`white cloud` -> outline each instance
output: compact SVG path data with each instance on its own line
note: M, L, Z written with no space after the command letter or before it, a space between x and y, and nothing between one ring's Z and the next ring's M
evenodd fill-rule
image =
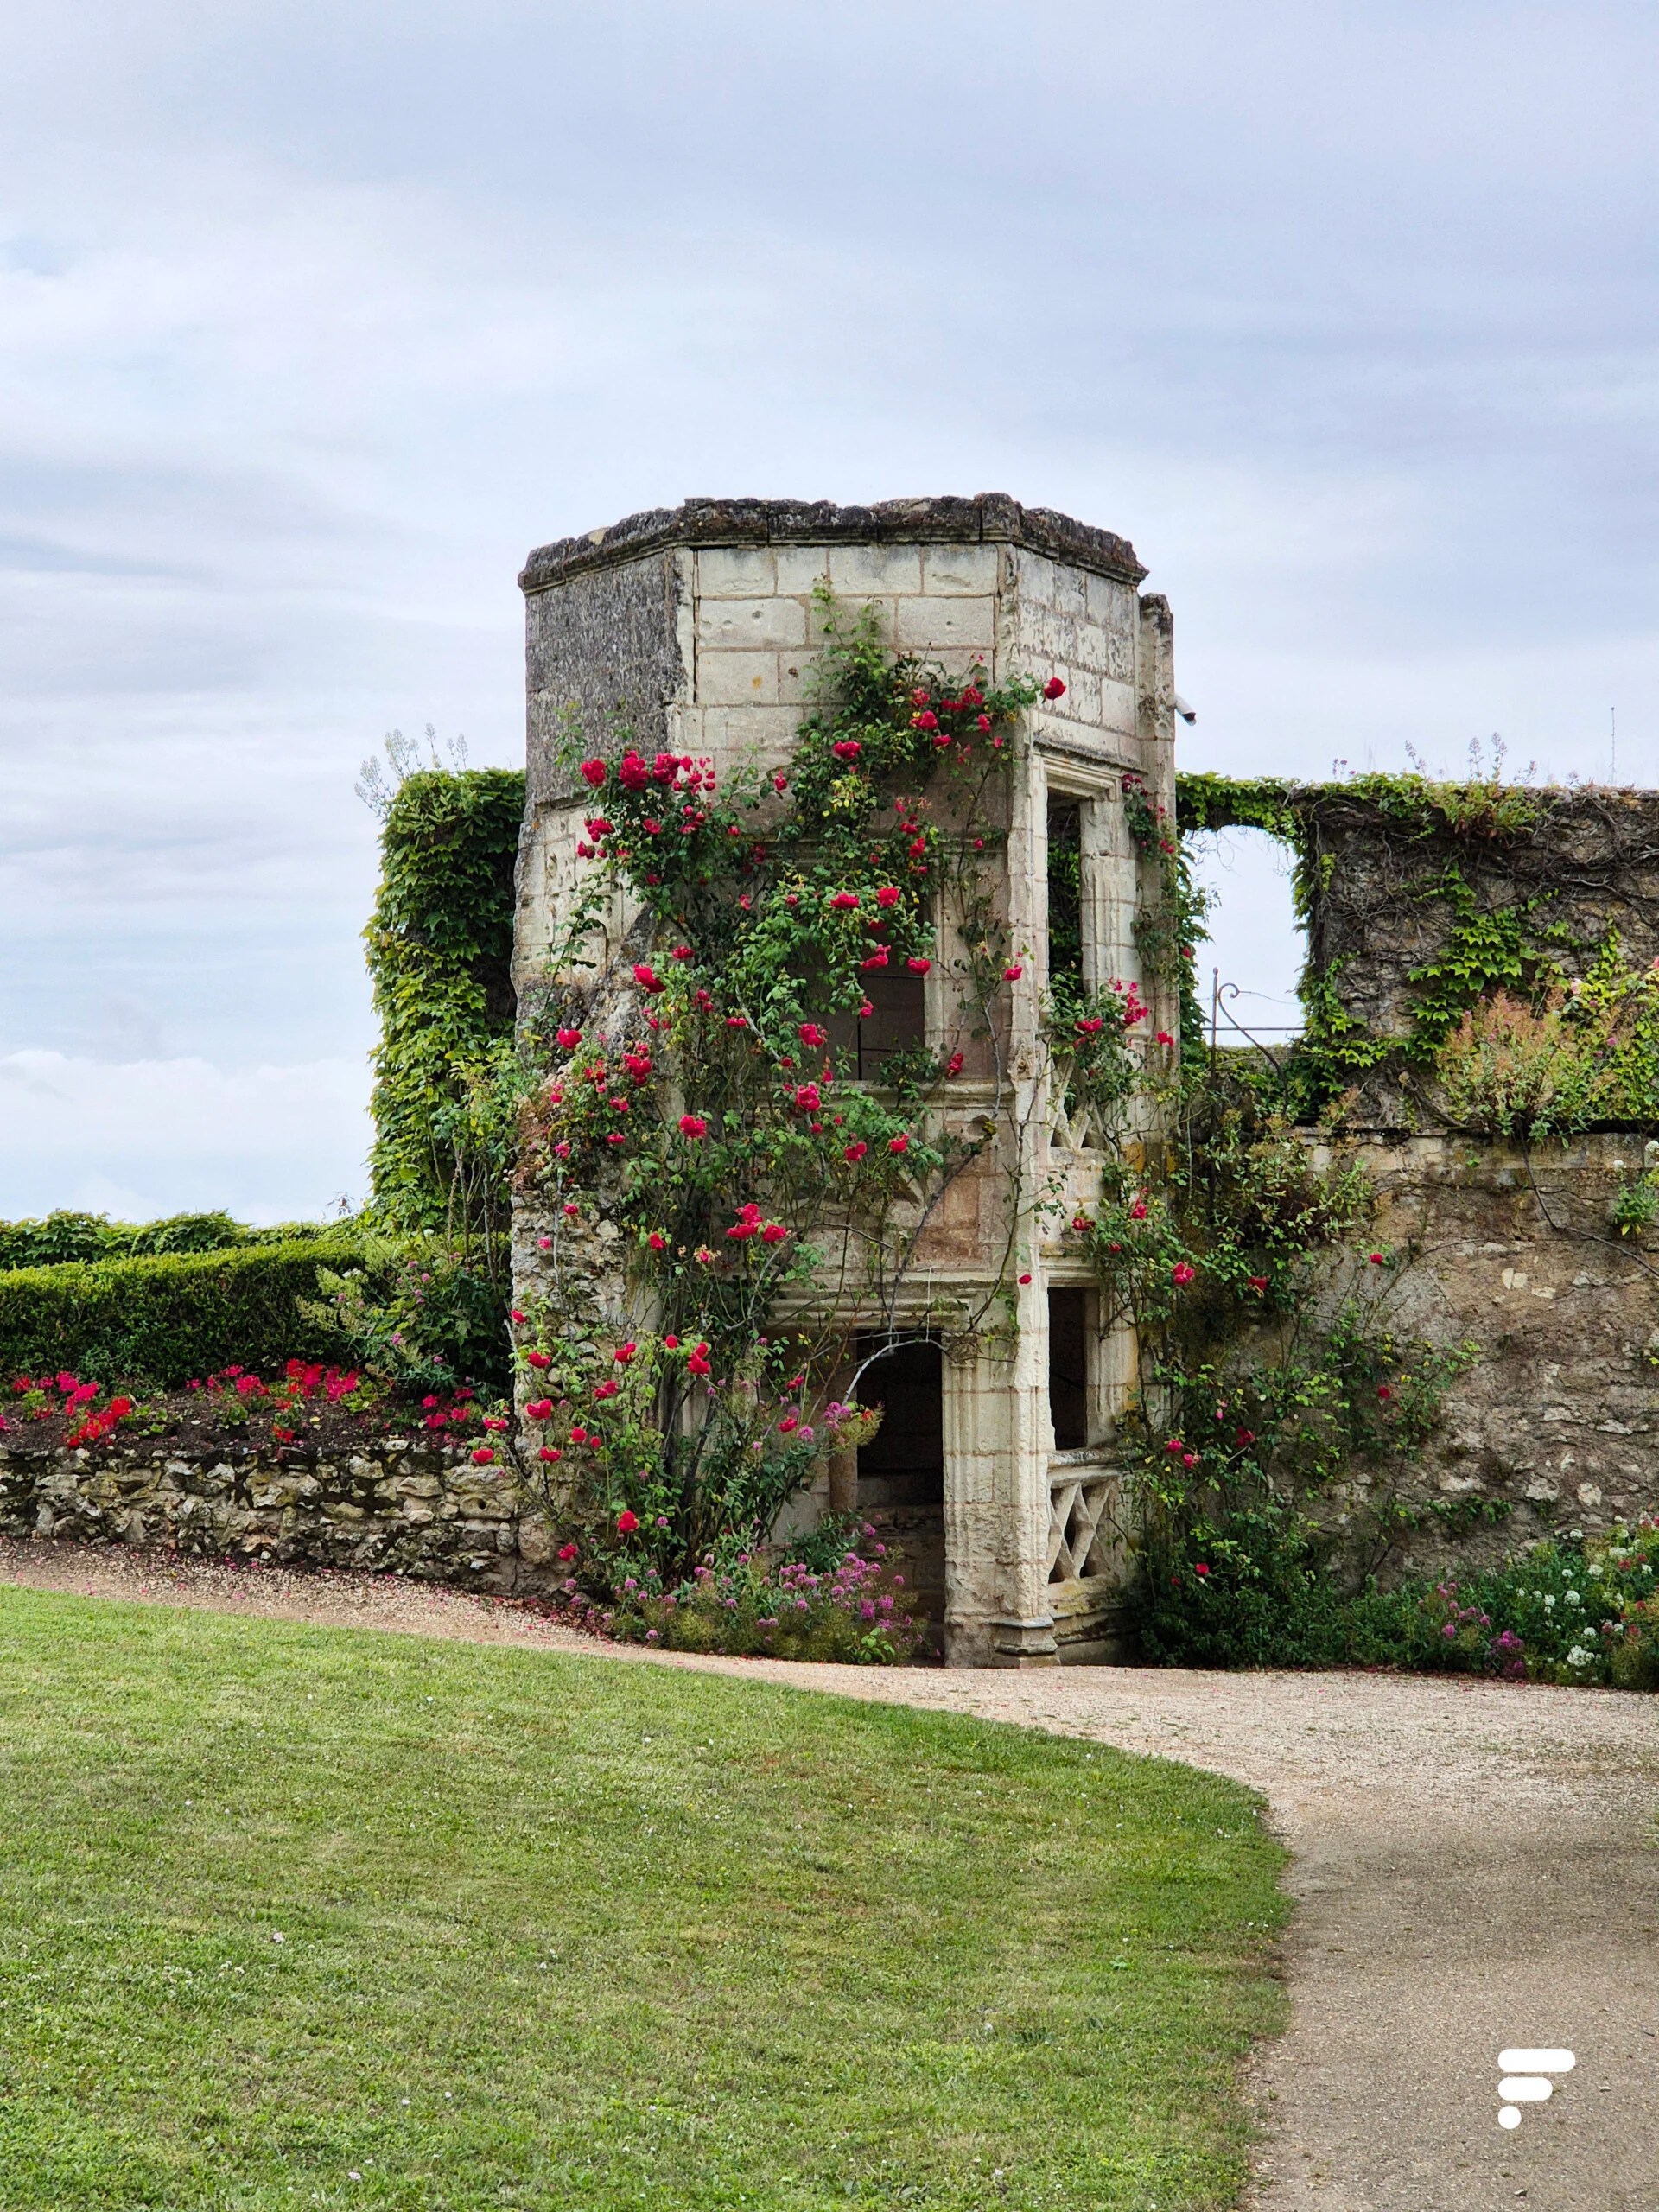
M62 1205L138 1218L175 1211L225 1208L255 1224L321 1217L341 1194L361 1198L370 1130L366 1111L367 1075L362 1062L349 1058L228 1071L199 1059L103 1061L27 1049L0 1057L0 1216L32 1216Z
M1234 770L1403 765L1405 740L1449 762L1495 728L1559 772L1604 771L1608 706L1618 706L1622 771L1659 776L1654 437L1659 390L1649 129L1655 73L1649 11L1635 0L1568 11L1452 10L1411 0L1241 13L1218 0L931 0L790 11L742 0L593 10L568 0L411 0L389 11L301 0L99 0L16 16L0 99L0 1054L223 1069L335 1063L359 1070L370 1027L359 935L374 887L372 826L350 794L358 762L390 725L466 731L481 764L522 757L519 562L531 544L697 492L867 497L1000 487L1128 534L1174 605L1182 690L1201 709L1185 757ZM352 1179L315 1123L232 1089L217 1092L228 1176L240 1143L296 1194ZM82 1156L38 1121L12 1137L3 1172L51 1200L115 1170L111 1128ZM194 1204L194 1156L180 1149L120 1185Z

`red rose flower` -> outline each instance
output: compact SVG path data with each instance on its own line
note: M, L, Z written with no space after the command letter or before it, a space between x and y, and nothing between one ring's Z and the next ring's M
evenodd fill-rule
M631 1510L626 1509L617 1516L616 1527L619 1534L626 1535L634 1533L639 1526L638 1517Z
M1052 677L1042 686L1042 696L1046 699L1052 701L1056 700L1064 696L1066 689L1065 683L1057 677Z

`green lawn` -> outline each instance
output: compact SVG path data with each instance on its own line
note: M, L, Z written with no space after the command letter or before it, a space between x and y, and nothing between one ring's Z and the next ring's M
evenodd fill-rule
M1185 1769L1019 1730L655 1667L0 1590L0 2207L455 2208L842 2206L1176 2208L1228 2203L1242 2176L1245 2132L1232 2075L1249 2038L1280 2023L1263 1940L1279 1917L1278 1853L1246 1791Z

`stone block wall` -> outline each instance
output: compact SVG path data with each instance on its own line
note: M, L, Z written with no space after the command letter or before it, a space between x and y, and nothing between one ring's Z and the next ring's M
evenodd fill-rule
M388 1438L349 1452L310 1454L266 1449L192 1450L165 1440L133 1440L77 1451L0 1444L0 1535L111 1544L209 1558L257 1559L289 1565L397 1573L499 1594L543 1592L554 1587L547 1524L523 1497L511 1465L474 1466L467 1454Z
M1619 1182L1644 1166L1641 1138L1603 1135L1527 1153L1496 1140L1436 1138L1363 1140L1344 1148L1369 1168L1382 1195L1376 1240L1403 1258L1389 1298L1389 1318L1402 1334L1447 1347L1472 1342L1478 1356L1447 1393L1445 1426L1405 1487L1408 1504L1506 1504L1509 1516L1454 1536L1433 1522L1408 1539L1396 1563L1400 1571L1452 1572L1460 1561L1490 1561L1553 1529L1603 1533L1616 1522L1659 1513L1659 1254L1617 1237L1606 1213ZM1363 1505L1363 1484L1342 1501L1346 1511Z

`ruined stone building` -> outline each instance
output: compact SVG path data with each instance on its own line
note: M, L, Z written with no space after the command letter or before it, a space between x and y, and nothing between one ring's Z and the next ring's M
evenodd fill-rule
M1135 917L1158 896L1125 819L1126 773L1174 817L1176 731L1170 613L1124 540L1060 515L988 495L849 507L764 501L693 501L538 550L523 571L528 626L528 795L518 874L515 977L522 1011L570 981L550 957L580 885L584 797L564 760L573 725L595 747L624 719L638 745L709 757L724 776L744 758L786 764L803 712L815 586L824 579L841 602L879 604L890 640L960 678L969 664L1065 681L1065 697L1032 710L1008 803L1005 920L1020 957L998 1015L1013 1091L982 1172L962 1176L925 1233L917 1311L931 1314L1017 1279L1017 1329L905 1344L864 1376L860 1396L885 1406L883 1429L856 1457L843 1455L803 1510L858 1508L891 1530L915 1565L950 1661L1013 1665L1109 1658L1124 1562L1110 1439L1134 1360L1122 1331L1103 1332L1088 1268L1058 1225L1098 1197L1100 1157L1089 1124L1055 1096L1039 1032L1048 964L1050 849L1069 840L1079 858L1084 982L1136 981L1151 999L1154 1026L1179 1027L1135 946ZM1360 1157L1381 1194L1376 1236L1414 1261L1399 1299L1399 1327L1430 1344L1479 1349L1448 1397L1444 1433L1413 1471L1401 1568L1440 1568L1572 1523L1592 1533L1659 1505L1659 1268L1609 1225L1612 1198L1651 1160L1634 1125L1533 1149L1438 1118L1399 1044L1409 1033L1418 976L1462 916L1502 931L1522 912L1572 960L1614 926L1643 963L1659 950L1659 818L1653 794L1538 793L1518 834L1402 823L1386 792L1279 786L1280 809L1319 849L1307 880L1313 969L1334 1018L1381 1043L1355 1074L1343 1116L1304 1134L1316 1158ZM885 1049L953 1034L949 913L937 916L942 956L925 982L899 981L849 1041L861 1078L878 1083ZM515 1279L534 1297L543 1220L527 1200L517 1224ZM969 1058L949 1111L982 1118L993 1094L982 1064ZM1051 1193L1049 1210L1009 1219L1008 1147L1019 1149L1022 1186ZM610 914L610 957L622 953L632 918ZM1435 882L1455 859L1459 890L1440 897ZM868 1317L845 1314L850 1359ZM1198 827L1236 819L1219 805Z
M1064 680L1064 697L1035 709L1011 798L1005 896L1010 940L1023 955L1001 1013L1014 1095L1000 1144L1023 1146L1026 1187L1058 1180L1065 1202L1051 1224L1095 1199L1098 1173L1088 1136L1039 1097L1038 1012L1046 981L1046 863L1052 824L1080 843L1084 982L1141 979L1132 924L1143 889L1124 818L1122 777L1131 772L1173 813L1173 706L1170 612L1124 540L1065 517L992 496L894 502L864 509L762 501L696 501L541 549L526 564L529 709L527 812L520 863L517 957L521 1004L562 981L548 962L580 877L584 798L559 756L573 712L594 743L620 712L639 744L709 757L723 774L747 755L785 764L802 715L814 587L824 578L841 602L879 602L891 640L960 678L977 658L998 678L1016 672ZM1127 1349L1095 1328L1086 1268L1029 1221L1011 1223L995 1154L982 1173L961 1178L929 1232L918 1297L933 1306L957 1293L965 1305L1006 1277L1010 1236L1021 1237L1017 1332L986 1338L969 1357L943 1357L938 1344L908 1344L868 1373L860 1395L886 1407L882 1430L851 1465L832 1465L821 1503L874 1513L905 1545L957 1662L1102 1656L1121 1564L1110 1520L1117 1487L1107 1446ZM896 979L859 1047L876 1076L884 1040L944 1040L954 1021L946 958L926 979ZM970 1061L950 1110L982 1116L993 1093ZM539 1224L527 1209L517 1243L523 1281L533 1291Z

